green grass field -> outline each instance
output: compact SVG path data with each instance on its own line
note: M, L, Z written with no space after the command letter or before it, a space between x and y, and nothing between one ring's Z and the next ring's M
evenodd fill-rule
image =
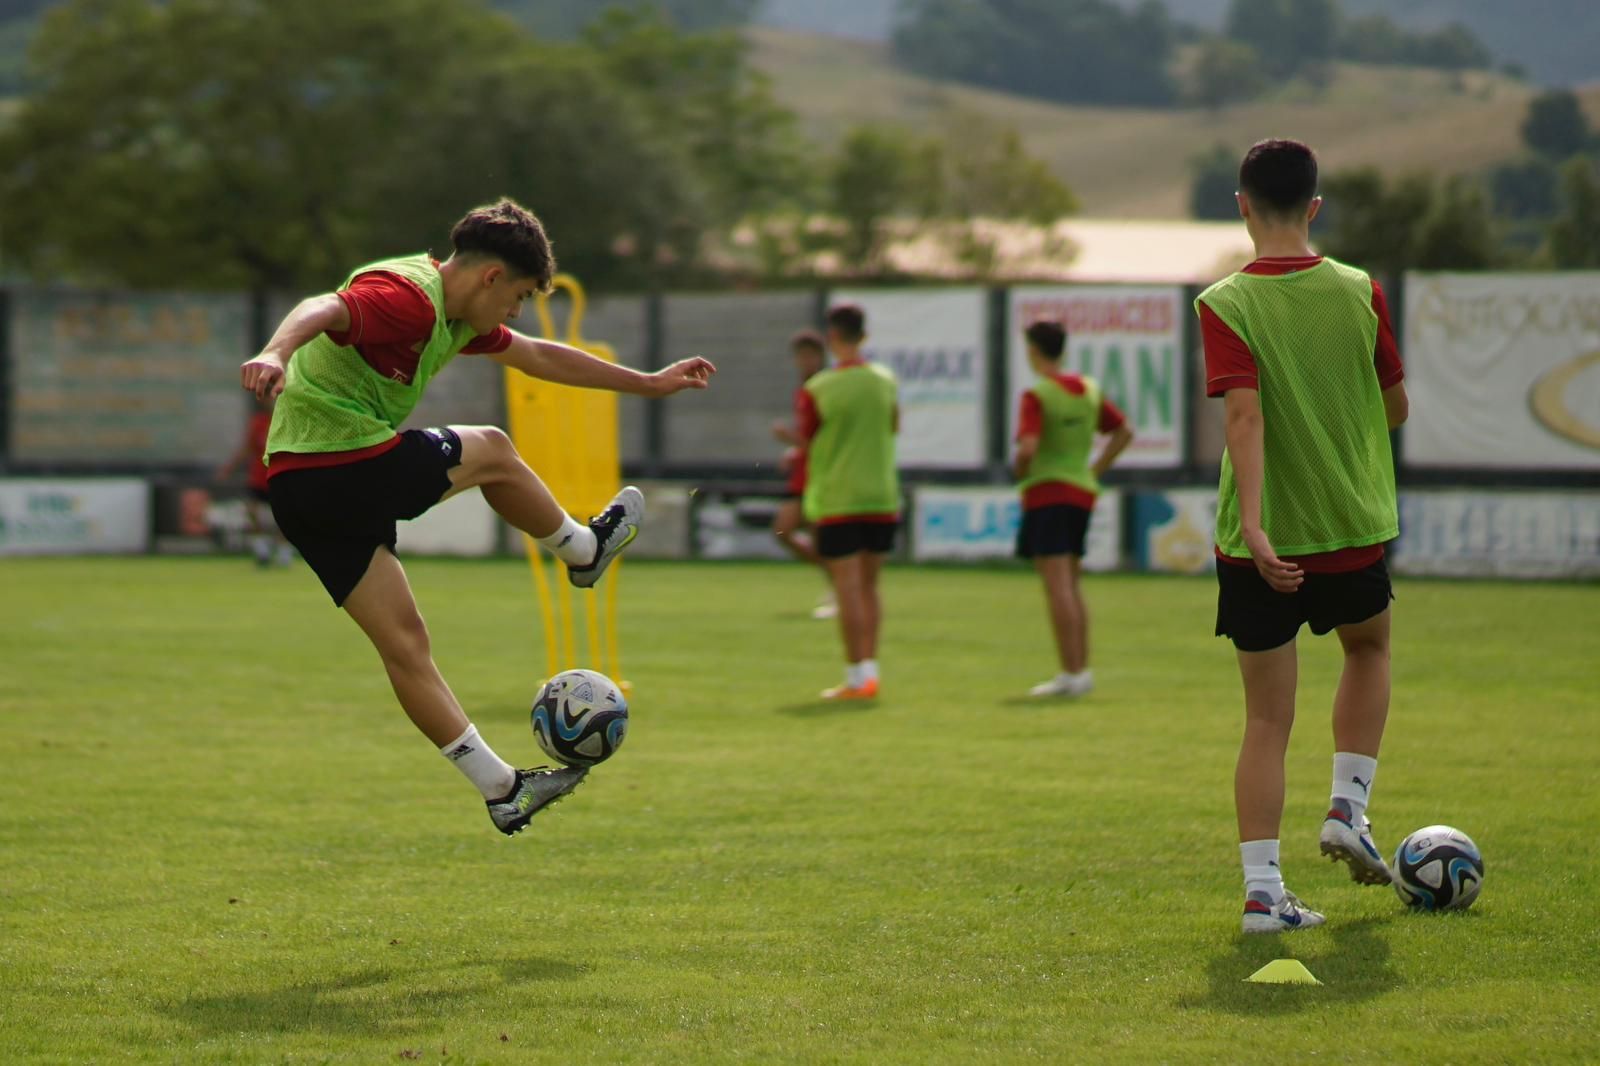
M572 798L512 841L495 834L474 792L403 719L364 640L304 570L262 573L237 560L0 561L0 715L10 756L0 780L0 1060L8 1062L839 1062L1592 1061L1600 1056L1600 788L1600 586L1400 583L1393 714L1372 810L1381 847L1431 821L1465 828L1486 852L1486 888L1472 911L1443 917L1407 913L1388 889L1360 889L1315 855L1330 763L1327 719L1338 656L1329 640L1303 642L1301 726L1291 751L1284 861L1290 887L1330 916L1325 929L1244 941L1230 786L1242 709L1230 650L1212 636L1214 587L1204 579L1091 578L1098 692L1083 703L1026 704L1017 695L1051 672L1038 589L1024 572L891 569L886 576L885 698L875 707L820 707L810 697L838 674L834 631L805 617L819 582L795 566L635 564L623 572L625 666L636 687L628 745ZM543 663L523 564L417 561L410 566L442 667L487 738L514 762L537 762L525 710ZM1274 957L1302 959L1323 986L1252 986L1241 979Z

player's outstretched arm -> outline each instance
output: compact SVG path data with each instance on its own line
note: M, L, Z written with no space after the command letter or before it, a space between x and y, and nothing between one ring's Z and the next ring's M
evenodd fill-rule
M513 341L506 350L489 356L496 361L536 378L570 386L601 389L650 397L664 397L683 390L706 388L716 368L707 360L698 357L682 360L651 374L612 363L566 344L526 336L513 331Z
M260 354L245 362L241 368L241 386L255 393L256 397L276 396L283 391L284 374L294 352L319 334L328 330L347 331L351 323L349 312L344 302L337 294L329 293L302 300L282 322Z

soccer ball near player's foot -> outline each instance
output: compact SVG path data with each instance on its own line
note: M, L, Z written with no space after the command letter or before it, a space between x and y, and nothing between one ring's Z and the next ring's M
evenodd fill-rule
M1471 905L1479 893L1484 873L1484 864L1479 849L1467 835L1450 826L1435 825L1416 830L1401 842L1392 865L1393 884L1401 899L1410 906L1422 909L1463 909Z
M551 758L569 766L590 768L610 757L622 743L627 731L629 710L624 694L612 680L600 673L584 669L562 671L544 683L532 706L532 727L539 745Z

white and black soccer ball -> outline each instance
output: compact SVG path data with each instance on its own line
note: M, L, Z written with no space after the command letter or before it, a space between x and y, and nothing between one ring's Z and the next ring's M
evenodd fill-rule
M1463 909L1471 905L1479 894L1484 874L1484 864L1478 847L1466 834L1450 826L1432 825L1415 831L1400 843L1392 865L1393 883L1397 893L1408 906L1428 910Z
M531 714L533 731L540 746L552 759L569 766L591 767L607 759L620 747L627 732L629 711L627 701L619 686L603 674L585 669L574 669L562 672L547 680L534 701Z

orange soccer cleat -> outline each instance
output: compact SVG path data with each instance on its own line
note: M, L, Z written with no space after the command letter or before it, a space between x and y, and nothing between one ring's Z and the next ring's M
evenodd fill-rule
M859 686L840 685L823 690L820 697L825 700L860 700L875 699L878 695L878 682L876 678L867 680Z

